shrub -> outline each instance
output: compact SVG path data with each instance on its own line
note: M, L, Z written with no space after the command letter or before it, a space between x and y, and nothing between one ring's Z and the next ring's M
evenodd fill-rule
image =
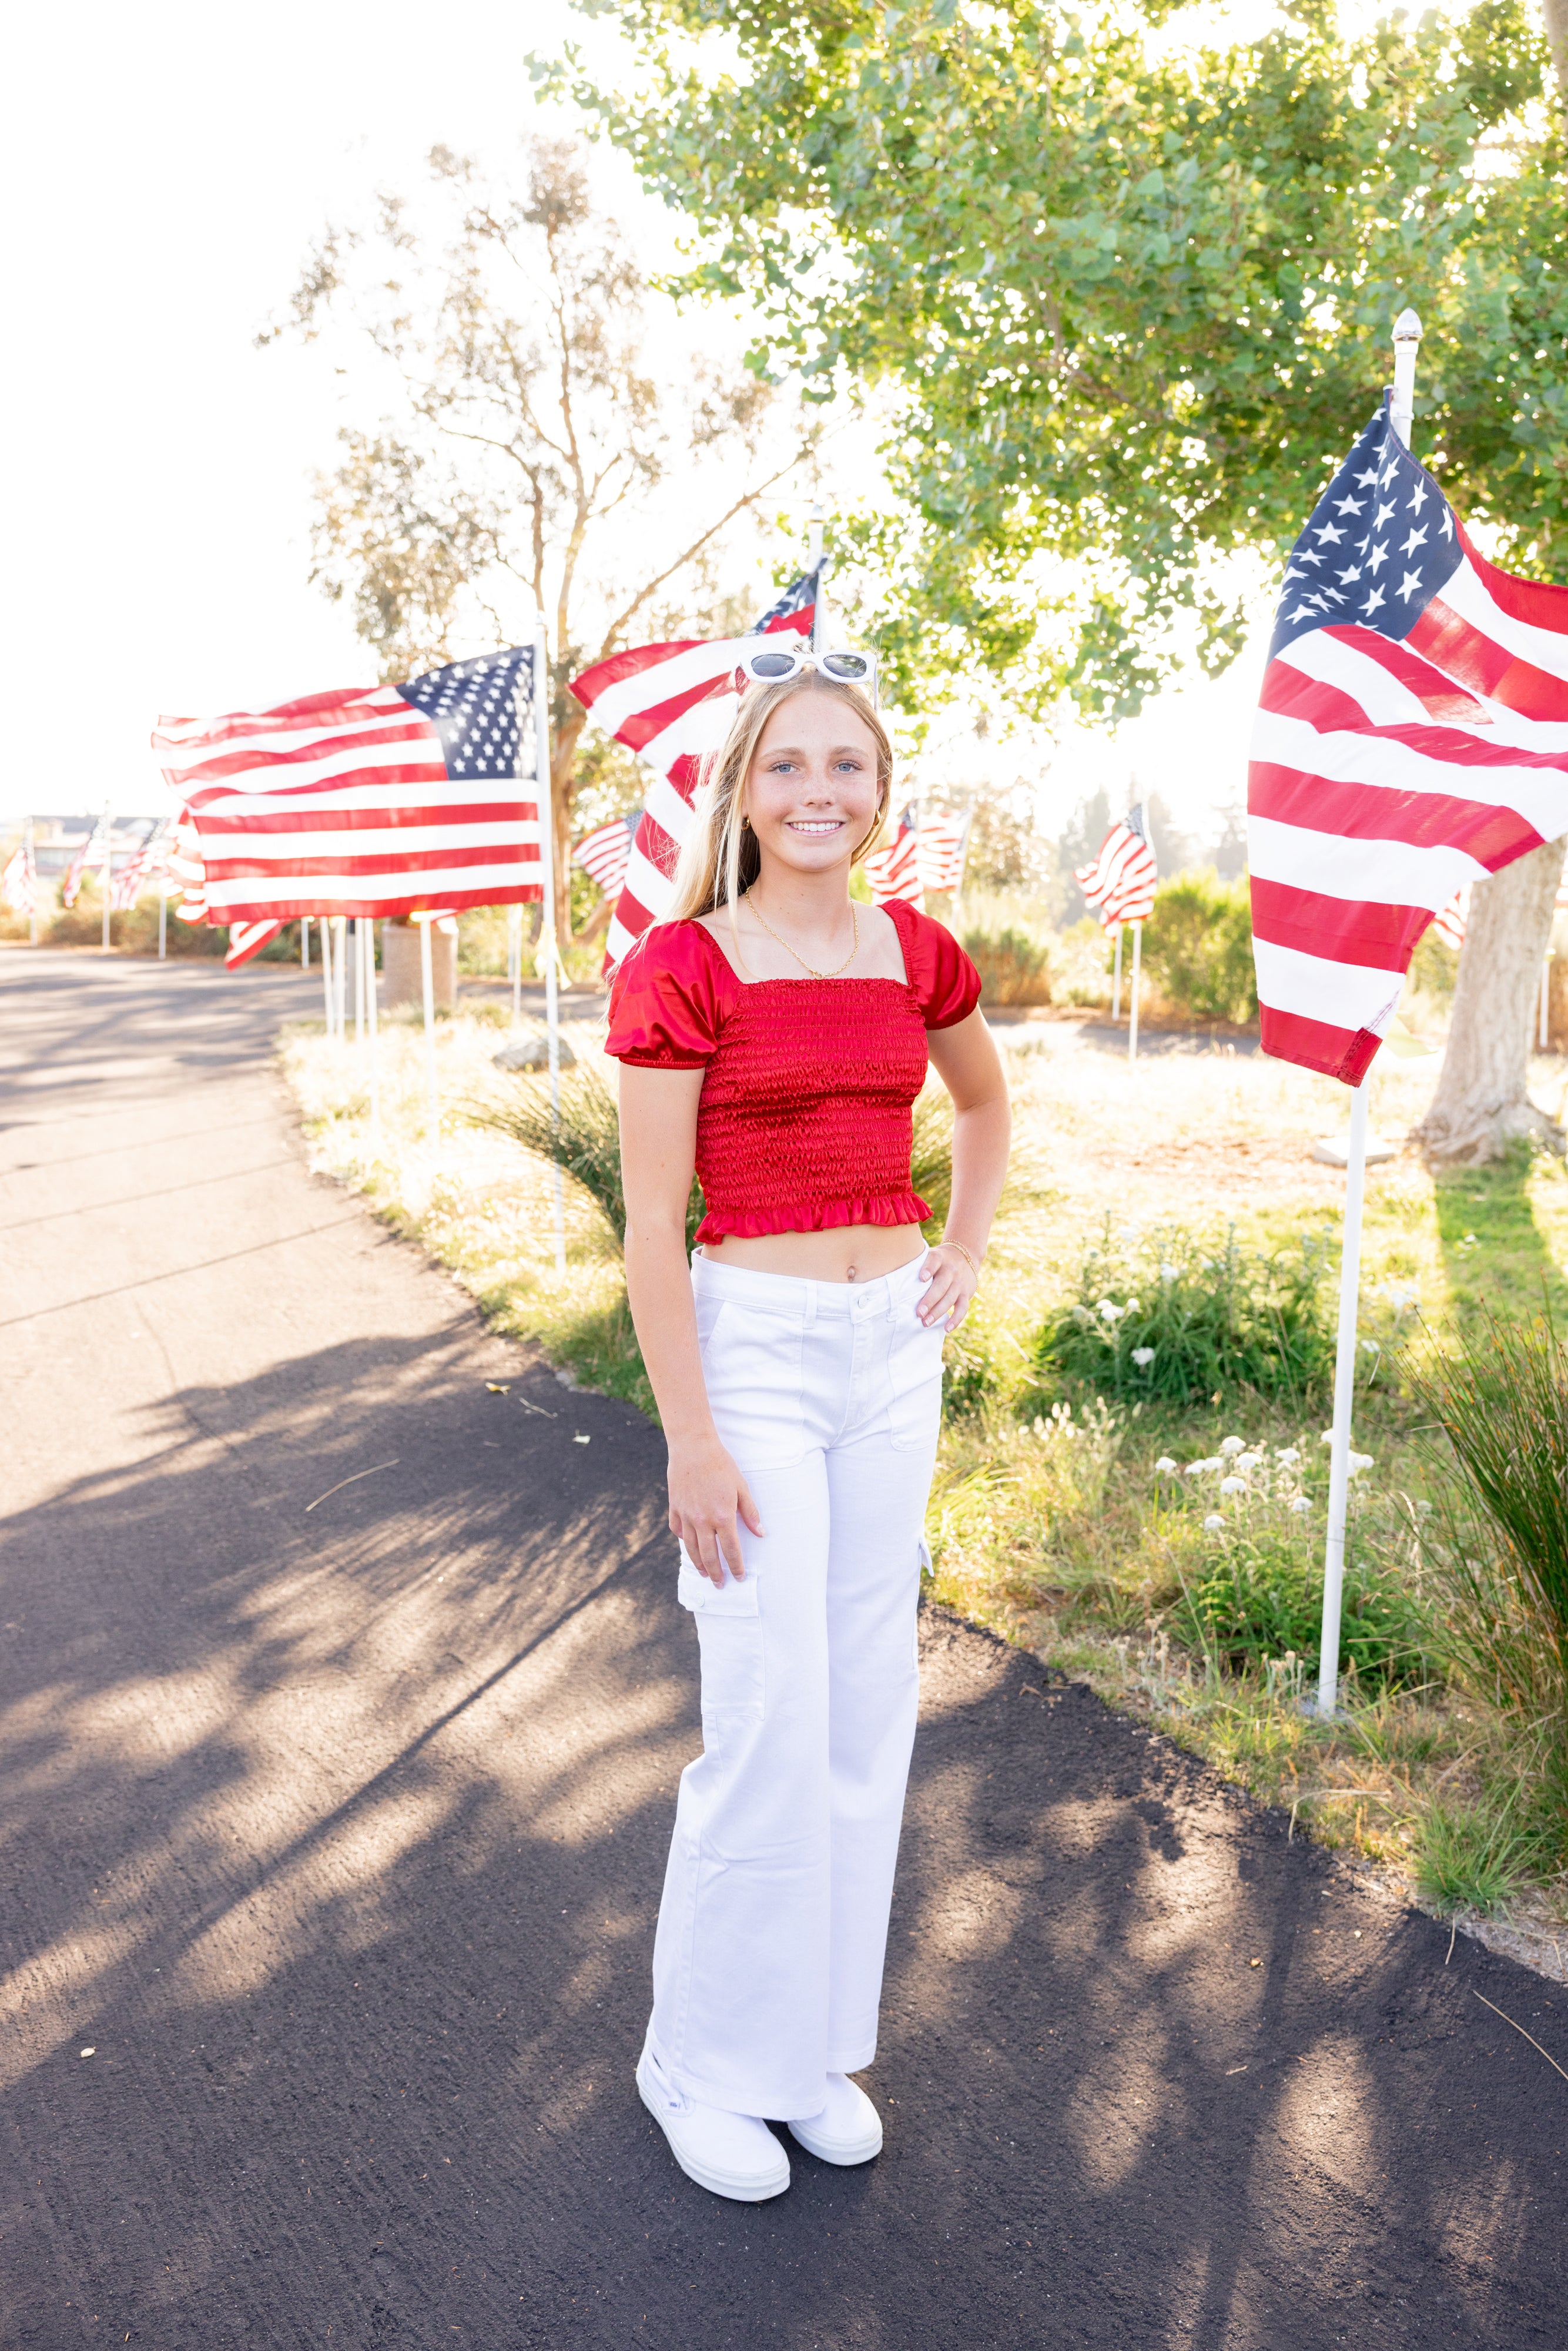
M1259 1015L1248 887L1245 878L1225 883L1210 872L1182 874L1158 887L1153 914L1145 926L1142 952L1142 971L1173 1011L1197 1021L1251 1022Z
M1051 1002L1050 949L1029 933L1010 925L994 934L977 929L966 934L962 944L981 975L983 1001L1002 1006L1043 1005Z
M1222 1242L1173 1225L1113 1238L1108 1219L1104 1235L1082 1258L1074 1301L1048 1319L1036 1340L1032 1360L1036 1385L1078 1383L1115 1400L1186 1404L1249 1390L1262 1396L1301 1399L1325 1387L1333 1379L1334 1314L1325 1289L1326 1265L1322 1244L1304 1236L1298 1249L1264 1254L1241 1248L1229 1228Z
M1568 1787L1568 1349L1549 1311L1525 1324L1482 1311L1461 1353L1405 1367L1411 1393L1431 1416L1439 1461L1459 1479L1458 1498L1439 1514L1427 1563L1444 1589L1447 1639L1457 1663L1497 1704L1542 1725L1556 1759L1555 1776Z
M530 1154L559 1167L586 1193L603 1216L618 1248L624 1248L626 1212L622 1177L617 1101L613 1092L596 1069L584 1065L561 1077L559 1122L552 1113L548 1079L518 1078L507 1094L471 1102L465 1113L469 1123L505 1133ZM687 1209L686 1243L689 1254L705 1208L699 1186L694 1182Z
M1239 1524L1200 1580L1186 1593L1175 1614L1177 1635L1236 1670L1261 1666L1291 1651L1312 1675L1319 1669L1323 1581L1321 1525L1303 1537L1265 1525L1254 1531ZM1431 1641L1427 1624L1408 1592L1393 1577L1364 1562L1345 1566L1339 1669L1368 1687L1425 1680Z

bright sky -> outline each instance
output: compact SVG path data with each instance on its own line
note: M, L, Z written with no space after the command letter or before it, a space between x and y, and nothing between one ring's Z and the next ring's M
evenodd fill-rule
M378 183L413 184L436 140L498 160L533 115L524 53L550 44L568 21L562 0L446 0L435 39L428 9L387 0L372 14L338 0L280 0L263 15L154 0L135 10L97 3L81 10L26 12L9 53L16 89L3 161L17 354L3 393L10 475L5 639L13 650L12 753L0 774L0 811L156 809L163 797L146 742L156 716L251 707L374 675L347 619L308 584L309 473L332 460L339 424L365 412L319 352L254 348L254 335L288 294L306 250L327 219L361 216ZM1258 663L1245 660L1227 683L1155 709L1117 742L1079 734L1065 744L1042 803L1043 817L1134 768L1186 819L1237 795ZM623 218L639 211L623 166L608 158L599 169Z

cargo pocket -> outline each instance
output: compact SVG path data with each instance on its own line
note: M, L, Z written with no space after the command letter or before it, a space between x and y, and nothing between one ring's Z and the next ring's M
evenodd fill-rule
M701 1707L705 1748L713 1752L736 1734L761 1724L765 1695L763 1629L758 1578L751 1573L739 1583L727 1574L723 1587L716 1587L682 1555L677 1591L678 1602L696 1617L701 1665Z
M896 1450L935 1449L940 1421L943 1351L946 1334L940 1325L929 1329L920 1323L914 1301L890 1326L888 1358L890 1434Z

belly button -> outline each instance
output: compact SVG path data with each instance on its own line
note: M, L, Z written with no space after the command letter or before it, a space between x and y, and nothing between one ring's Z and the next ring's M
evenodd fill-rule
M852 1282L857 1278L856 1273L856 1269L852 1267L848 1269L846 1277L847 1280Z

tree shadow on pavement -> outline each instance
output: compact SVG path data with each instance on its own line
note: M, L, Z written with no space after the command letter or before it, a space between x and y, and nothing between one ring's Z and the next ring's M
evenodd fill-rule
M128 2339L169 2351L314 2346L1193 2346L1306 2351L1375 2323L1400 2344L1545 2342L1560 2292L1561 2083L1471 1995L1477 1984L1568 2063L1568 2021L1527 1974L1389 1907L1173 1748L940 1611L925 1617L925 1701L891 1946L883 2052L869 2079L888 2120L883 2159L843 2173L795 2151L792 2192L760 2209L726 2204L684 2181L632 2085L677 1771L696 1747L695 1640L675 1604L656 1431L610 1399L571 1393L462 1319L434 1339L379 1339L301 1356L231 1388L185 1389L162 1407L141 1460L74 1483L8 1525L5 1684L7 2189L7 2344ZM726 1998L726 1954L705 1954L706 1997Z

